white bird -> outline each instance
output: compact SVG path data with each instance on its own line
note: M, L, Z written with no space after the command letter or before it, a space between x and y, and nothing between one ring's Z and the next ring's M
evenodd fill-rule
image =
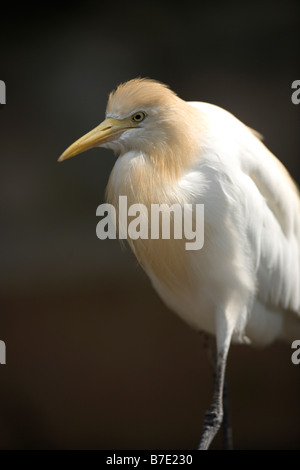
M204 247L198 251L186 251L184 240L145 239L127 240L156 290L167 306L193 327L216 337L216 377L213 401L205 416L204 429L198 449L207 449L221 425L223 417L223 392L227 355L231 342L265 346L277 339L290 341L300 337L300 204L299 193L295 184L285 168L260 140L259 135L228 112L214 105L201 102L185 102L165 85L153 80L138 78L122 84L110 94L104 122L70 146L58 160L64 160L95 146L112 148L119 156L111 173L107 189L107 200L117 207L119 195L127 195L129 204L142 203L148 207L152 204L204 204Z

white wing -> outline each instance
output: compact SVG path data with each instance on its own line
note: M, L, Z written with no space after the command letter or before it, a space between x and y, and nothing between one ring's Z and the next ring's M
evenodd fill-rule
M235 189L233 195L234 203L241 207L243 220L242 227L246 232L250 254L254 260L257 289L255 302L258 306L258 310L267 309L275 314L290 315L290 311L295 312L296 316L300 316L300 204L299 193L295 184L285 168L279 161L265 146L250 129L229 113L218 107L204 103L190 103L204 113L209 123L205 149L205 157L217 166L221 166Z

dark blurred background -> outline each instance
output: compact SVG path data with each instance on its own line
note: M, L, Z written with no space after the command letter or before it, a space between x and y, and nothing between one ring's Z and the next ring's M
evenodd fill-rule
M122 250L117 241L101 241L96 238L96 207L103 202L106 183L115 160L111 151L97 148L60 165L55 161L68 145L102 121L108 93L119 83L137 76L147 76L165 82L184 99L210 102L225 108L264 135L266 145L278 156L299 183L300 179L300 107L291 103L291 82L300 78L299 55L300 10L298 1L262 2L162 2L134 0L130 2L77 2L58 8L44 4L6 5L1 18L0 43L0 79L6 82L8 104L0 106L1 249L0 292L1 296L0 337L7 346L7 365L0 366L0 448L5 449L89 449L191 449L196 447L201 433L204 414L211 400L212 384L208 362L198 335L164 307L129 250ZM292 365L290 344L275 344L264 350L236 346L231 348L228 367L234 442L237 449L300 448L300 366ZM212 448L222 448L222 442L219 435Z

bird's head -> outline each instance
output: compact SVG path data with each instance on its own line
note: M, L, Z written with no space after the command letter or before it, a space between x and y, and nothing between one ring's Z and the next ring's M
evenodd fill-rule
M60 156L59 161L65 160L96 146L108 147L120 154L130 151L138 151L143 153L155 163L164 160L164 166L169 158L174 161L189 156L194 152L192 148L195 143L191 137L191 131L197 127L197 121L192 108L165 85L154 80L138 78L122 84L113 92L109 96L106 112L106 119L99 125L74 143Z

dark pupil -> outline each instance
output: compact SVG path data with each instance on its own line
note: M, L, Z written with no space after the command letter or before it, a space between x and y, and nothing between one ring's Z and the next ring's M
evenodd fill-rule
M142 119L142 115L140 114L136 114L135 117L136 120L138 121Z

